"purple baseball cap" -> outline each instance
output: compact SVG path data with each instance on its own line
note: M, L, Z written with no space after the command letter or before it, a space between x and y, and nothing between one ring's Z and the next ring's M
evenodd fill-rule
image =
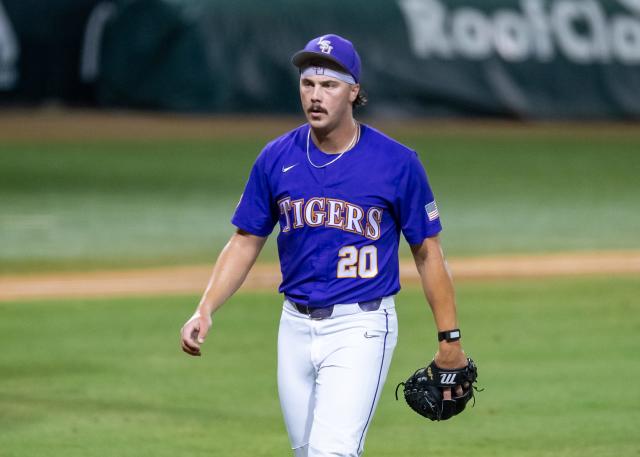
M328 34L313 39L309 41L303 50L299 51L293 55L291 61L296 67L301 68L308 60L320 58L334 62L354 77L356 83L360 83L361 61L359 56L353 45L349 40L334 34Z

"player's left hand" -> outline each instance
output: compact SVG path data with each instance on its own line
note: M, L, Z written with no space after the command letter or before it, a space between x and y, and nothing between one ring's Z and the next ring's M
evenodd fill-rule
M181 346L183 351L188 354L194 356L201 356L201 345L204 341L212 323L212 320L209 314L201 314L198 310L183 326L181 330Z
M459 341L451 342L442 341L439 346L439 348L435 355L434 360L437 366L443 369L457 369L466 367L468 363L466 356ZM450 400L452 397L452 392L450 388L445 388L443 391L444 400ZM463 387L459 385L455 387L455 396L459 397L463 395Z
M398 387L402 386L405 399L408 405L417 413L432 420L446 420L464 411L468 401L474 398L474 391L478 390L473 385L477 380L477 367L471 358L467 358L464 367L456 369L442 369L434 360L425 367L419 369L404 382L400 383L396 389L396 400ZM456 385L456 391L459 386L464 386L463 391L451 399L451 385ZM448 398L444 395L446 391L450 392Z

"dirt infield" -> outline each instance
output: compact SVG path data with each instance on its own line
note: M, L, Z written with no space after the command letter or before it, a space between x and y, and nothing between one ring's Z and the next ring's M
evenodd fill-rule
M51 298L107 297L163 294L200 293L206 284L212 266L198 266L179 267L83 273L68 273L22 276L0 276L0 301ZM456 281L491 279L503 279L570 276L594 274L627 274L640 275L640 251L605 251L586 253L564 253L548 255L516 256L501 256L477 258L451 258L449 264ZM243 286L243 290L276 290L281 278L278 264L256 264ZM403 261L400 265L402 284L416 284L418 280L415 265Z

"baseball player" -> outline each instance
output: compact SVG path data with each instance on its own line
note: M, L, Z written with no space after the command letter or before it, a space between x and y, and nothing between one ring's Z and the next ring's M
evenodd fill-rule
M220 254L207 287L194 315L184 324L181 334L182 350L197 357L212 323L211 316L242 284L275 225L279 223L278 248L282 277L279 290L284 296L278 339L278 385L280 401L293 452L296 457L360 456L363 451L364 441L387 375L398 334L394 295L400 290L398 252L400 231L410 245L439 334L439 348L434 359L441 368L460 368L468 364L460 344L452 282L445 263L438 236L441 227L438 210L424 170L416 153L371 127L354 120L353 108L366 100L360 90L361 62L352 42L333 34L315 38L291 58L300 73L299 90L306 123L270 142L258 156L231 222L238 228ZM451 398L451 389L445 390L445 398ZM461 388L453 387L454 397Z

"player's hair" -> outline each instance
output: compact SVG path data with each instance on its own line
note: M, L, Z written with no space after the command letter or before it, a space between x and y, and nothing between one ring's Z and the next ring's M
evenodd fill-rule
M367 94L362 87L360 87L359 92L356 99L355 100L352 104L353 108L356 108L365 106L368 102L368 96Z

